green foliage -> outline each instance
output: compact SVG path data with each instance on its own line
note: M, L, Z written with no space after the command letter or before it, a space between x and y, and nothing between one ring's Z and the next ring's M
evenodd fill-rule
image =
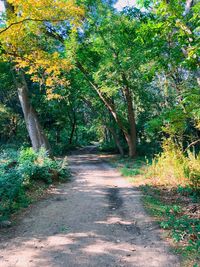
M137 154L145 156L154 155L145 167L144 160L131 160L125 157L116 163L123 176L133 177L134 182L145 183L155 186L174 187L178 194L197 202L199 201L200 170L200 116L199 63L199 25L200 3L196 1L175 0L167 1L138 0L139 8L125 8L121 13L114 9L113 5L116 1L77 0L77 5L85 6L84 23L71 25L70 21L75 16L79 20L84 13L77 7L77 13L72 10L71 16L64 2L58 3L59 11L55 16L64 16L63 20L57 22L27 21L9 28L9 32L3 32L8 59L18 63L18 67L29 73L25 77L28 85L30 101L37 113L40 122L51 144L54 155L61 155L79 146L84 146L93 141L101 142L101 151L116 152L119 145L127 152L127 137L131 129L130 110L133 106L137 132ZM38 183L48 185L54 181L68 177L68 171L64 163L48 158L44 149L36 153L30 148L19 151L6 148L0 155L0 217L4 217L21 207L29 204L28 192L35 189L34 185ZM13 64L1 62L0 70L0 142L4 144L16 143L17 147L30 145L22 110L18 102L16 86L12 72ZM182 214L182 206L163 202L160 198L161 193L158 189L154 195L145 197L148 207L163 220L160 226L170 230L172 238L177 241L188 240L187 249L196 251L199 247L198 235L199 226L196 220ZM29 8L30 3L24 6L23 0L15 12L26 18L32 16L36 7ZM48 5L42 0L38 3L46 18L51 17L51 0ZM186 3L191 2L191 8L185 13ZM18 35L18 31L12 30L19 27L22 39ZM127 99L127 87L131 98ZM25 14L20 14L23 7L25 8ZM2 48L1 55L5 57L5 52ZM38 31L42 37L38 40ZM15 0L8 1L14 4Z
M145 159L143 158L138 158L133 160L129 158L125 157L127 158L121 158L116 161L115 159L113 163L112 164L116 167L117 167L122 175L122 176L131 178L135 178L135 176L139 176L144 174L146 172L141 168L143 167L145 163Z
M195 262L199 260L200 240L200 224L198 214L200 196L199 185L199 165L200 167L199 157L192 153L184 154L182 150L170 140L168 140L163 143L164 151L152 160L146 160L146 165L144 159L132 160L127 158L114 160L114 166L119 168L122 175L131 177L130 181L135 185L140 185L140 187L144 193L143 200L146 207L151 214L157 218L162 228L166 230L177 245L177 251L187 258L190 261Z
M188 185L189 186L180 186L180 184L177 188L177 193L178 193L183 196L189 197L192 201L192 202L197 203L199 200L200 196L198 191L196 190L194 190L194 188Z
M122 175L126 177L131 177L132 176L139 175L141 173L139 169L133 168L135 169L131 169L124 167L126 168L121 168L120 170Z
M56 166L52 160L47 156L45 150L41 149L39 153L35 153L32 148L27 148L29 149L22 150L20 153L18 162L19 164L18 170L22 175L23 181L28 184L30 183L30 180L42 180L47 183L51 183L52 182L50 170L55 168Z
M184 153L181 147L174 143L172 139L168 139L163 142L163 152L157 155L153 160L149 166L146 175L152 179L153 183L157 184L174 185L191 185L194 189L199 190L200 186L200 154L196 155L194 152L188 151Z
M107 142L105 141L101 143L99 147L99 150L103 152L118 153L118 151L116 147L116 145L113 141L111 142Z
M198 259L198 254L200 247L200 223L198 218L193 218L188 215L184 213L182 206L170 203L170 197L166 201L166 198L162 198L162 192L150 186L143 186L142 189L144 191L145 195L143 199L145 205L152 214L158 218L160 225L163 229L169 230L169 234L173 239L177 243L182 245L179 249L183 255L190 255L189 257Z
M41 124L45 130L55 155L63 154L77 146L87 145L92 141L103 141L103 150L115 151L117 147L112 136L108 138L102 129L108 126L114 126L115 131L127 153L127 146L122 129L130 133L130 123L128 119L127 102L125 98L124 89L128 86L132 99L137 127L138 153L145 155L148 151L152 154L159 151L163 137L171 137L184 146L196 140L199 135L199 90L197 82L198 71L199 35L199 3L193 0L193 5L188 15L184 16L185 0L168 2L164 1L138 1L145 9L127 7L121 12L117 12L113 7L114 1L99 1L81 0L77 2L85 7L85 19L78 31L71 31L70 26L62 22L57 23L62 26L62 31L56 25L43 25L41 47L50 57L56 52L56 58L69 60L74 66L67 71L62 63L62 71L58 71L58 77L54 77L57 83L49 87L45 85L46 81L51 81L52 75L57 67L57 60L52 62L51 66L44 76L42 72L43 63L40 59L37 64L38 78L34 74L34 67L26 61L25 70L32 69L32 73L26 76L31 102L38 113ZM28 135L26 134L22 111L17 103L17 92L11 71L12 66L5 62L0 64L0 99L1 125L0 136L3 143L12 141L16 139L21 145L29 142ZM121 123L115 123L112 114L94 89L95 85L99 89L104 99L111 103ZM78 66L78 62L85 70L84 74ZM24 62L24 58L17 57L17 60ZM33 42L37 46L38 42L37 38ZM21 45L14 39L16 46ZM37 83L38 79L42 80L42 84ZM200 149L197 143L194 148ZM63 84L63 80L69 82Z
M69 172L67 168L66 162L53 160L47 157L45 150L41 149L38 153L34 152L32 148L27 148L19 151L8 149L3 151L0 155L0 198L1 202L0 207L0 219L2 219L15 211L21 207L25 207L29 204L30 200L28 196L28 192L34 188L34 183L41 181L48 185L54 181L65 180L69 177Z

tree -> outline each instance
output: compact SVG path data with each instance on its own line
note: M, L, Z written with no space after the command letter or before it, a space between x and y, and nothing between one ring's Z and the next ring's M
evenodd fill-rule
M28 88L22 68L29 74L34 82L44 83L51 88L54 83L58 81L58 77L63 64L68 71L72 66L68 59L64 58L57 50L55 42L47 43L47 37L48 27L62 27L71 24L74 28L77 27L83 13L82 9L76 6L74 1L61 1L52 3L51 1L25 1L17 1L7 0L9 1L4 1L6 10L6 18L4 30L1 30L1 47L3 58L14 63L14 69L15 83L18 90L19 97L22 107L27 127L33 148L37 150L42 147L45 147L48 151L50 148L47 139L38 120L36 113L31 104L29 99ZM47 92L51 95L52 91L50 88ZM65 25L61 25L61 21ZM39 34L41 38L37 38Z

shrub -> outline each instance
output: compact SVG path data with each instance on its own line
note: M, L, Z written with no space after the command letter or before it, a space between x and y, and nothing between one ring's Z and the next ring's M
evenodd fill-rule
M163 152L157 155L153 160L147 171L147 176L151 176L153 183L157 184L182 185L190 185L197 189L199 188L200 178L200 154L196 156L194 153L189 152L185 155L181 147L175 144L171 139L168 139L163 142Z
M27 148L20 151L16 151L11 149L3 150L0 155L0 220L5 218L11 213L21 207L27 206L30 201L28 197L27 191L33 187L33 183L40 181L44 182L45 184L49 184L56 180L66 180L69 176L69 172L67 167L66 160L62 161L53 160L48 157L45 150L43 148L38 152L34 152L32 148Z
M185 168L185 172L186 178L187 176L191 183L191 186L195 188L195 189L199 189L200 185L200 152L197 156L189 151L188 154L187 163Z

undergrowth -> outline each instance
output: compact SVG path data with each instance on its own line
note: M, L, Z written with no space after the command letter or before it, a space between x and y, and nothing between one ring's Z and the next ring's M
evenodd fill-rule
M165 229L169 237L174 241L177 252L181 253L187 263L182 266L199 266L200 256L200 202L200 155L190 151L184 151L181 147L176 145L169 139L163 143L163 152L157 155L153 159L139 158L135 159L123 158L119 158L113 162L114 166L118 168L123 176L127 177L135 186L139 186L144 193L143 201L145 206L152 215L156 217L159 222L161 228Z
M189 150L184 152L182 148L174 143L170 139L166 139L163 144L163 152L155 156L155 157L152 161L148 166L146 176L151 177L154 183L158 184L173 185L188 185L195 189L193 190L198 190L200 186L200 154L194 154L196 153Z
M160 227L167 231L167 236L172 238L175 244L175 250L182 255L185 262L185 266L193 266L199 262L200 260L199 254L200 250L200 224L198 215L196 214L197 206L192 204L193 203L192 198L189 206L180 198L183 196L176 191L171 190L167 190L167 191L162 188L156 188L148 185L140 187L144 193L143 202L145 206L152 215L156 217L160 225Z
M0 156L0 221L2 221L9 218L10 215L22 207L26 207L30 204L31 200L31 195L39 195L43 190L45 188L55 181L64 180L69 177L69 173L66 162L62 160L53 160L48 157L45 150L42 149L38 152L34 152L32 148L26 148L18 151L11 149L6 149L1 151Z

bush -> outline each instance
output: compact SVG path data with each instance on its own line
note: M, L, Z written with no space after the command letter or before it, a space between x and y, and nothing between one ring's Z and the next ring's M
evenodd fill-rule
M196 189L199 189L200 181L200 154L196 155L188 151L186 156L181 147L173 143L172 139L166 139L163 144L163 152L157 155L156 156L149 167L148 170L147 176L152 177L152 181L156 184L183 185L189 185Z
M48 185L55 180L66 180L69 176L69 172L67 166L66 161L58 161L50 159L47 155L45 150L43 148L38 152L34 152L32 148L27 148L20 151L16 151L11 149L3 150L0 155L0 220L5 218L9 216L9 214L21 207L27 206L30 201L28 197L27 191L33 187L33 183L40 181Z
M187 176L191 183L191 186L196 189L199 189L200 185L200 152L197 156L189 151L185 169L185 172L186 178Z

